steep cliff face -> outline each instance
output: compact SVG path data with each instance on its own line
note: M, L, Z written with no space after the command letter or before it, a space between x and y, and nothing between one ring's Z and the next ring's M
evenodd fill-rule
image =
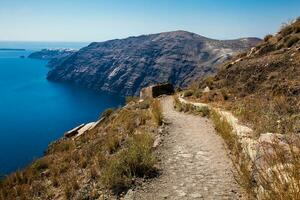
M49 80L70 82L98 90L103 90L121 94L122 95L138 95L141 88L156 83L169 82L177 86L182 87L186 86L198 78L215 72L219 64L231 58L233 54L244 50L257 44L260 40L256 38L247 38L235 40L229 40L223 41L210 39L196 34L183 31L176 31L157 34L132 37L125 39L102 42L95 42L66 58L63 61L51 62L52 69L47 76Z
M43 49L40 51L34 52L28 56L28 58L35 59L45 60L49 60L48 66L53 66L54 64L57 65L62 62L69 56L76 52L78 50L70 49Z

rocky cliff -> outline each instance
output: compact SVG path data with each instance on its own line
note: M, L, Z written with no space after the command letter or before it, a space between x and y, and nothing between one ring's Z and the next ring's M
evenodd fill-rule
M231 58L236 53L244 50L257 44L260 40L256 38L248 38L233 40L214 40L196 34L183 31L176 31L157 34L145 35L123 39L112 40L104 42L95 42L65 58L55 60L50 63L52 69L48 75L48 80L59 81L63 81L83 85L89 88L117 93L124 95L138 95L141 88L156 83L169 82L179 87L184 87L198 78L215 72L219 64Z
M78 50L70 49L43 49L40 51L34 52L28 56L28 58L35 59L45 60L49 60L48 66L58 65L60 63Z

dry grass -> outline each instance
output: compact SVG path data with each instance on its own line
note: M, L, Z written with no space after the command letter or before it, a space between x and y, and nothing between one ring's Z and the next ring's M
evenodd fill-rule
M114 113L112 112L116 111L112 108L109 108L107 109L101 113L100 119L101 118L107 118L112 114Z
M300 18L284 25L278 34L266 36L263 42L257 46L249 57L250 51L234 59L242 59L237 62L229 65L228 64L221 68L217 75L203 80L199 84L199 89L203 90L207 85L211 90L207 93L200 93L199 97L193 96L198 101L208 103L231 110L243 123L251 127L255 132L257 137L252 139L257 139L267 132L276 136L278 133L282 139L264 144L258 144L257 148L259 149L257 159L252 163L249 152L242 151L240 141L234 134L229 134L233 131L230 126L221 116L214 112L210 113L217 130L223 138L228 147L231 151L233 160L238 174L238 181L248 192L252 196L259 195L260 199L300 199L300 178L299 140L300 126L300 103L299 98L300 94L299 81L300 72L299 63L300 56L298 48L300 40ZM184 110L183 106L179 105L180 110ZM263 160L263 164L259 163Z
M139 99L139 97L133 96L127 96L125 100L126 102L126 104L128 104L132 102L132 103L136 103Z
M179 97L175 96L173 97L174 101L173 100L175 110L179 111L180 112L188 112L192 114L199 115L203 117L209 117L210 115L210 110L209 108L205 106L201 107L196 107L191 104L187 103L181 103L178 98Z
M265 199L270 199L291 200L300 199L300 156L299 152L300 146L300 139L298 135L291 135L284 138L284 143L278 139L274 139L271 143L267 143L261 144L261 152L262 156L256 166L257 177L259 186L259 191L261 196Z
M120 152L109 159L104 168L101 178L106 187L113 190L115 193L119 193L128 188L133 184L133 177L142 177L144 178L150 176L155 170L154 165L156 162L156 160L152 153L153 138L147 133L143 133L141 134L135 135L132 139L128 141L127 145L128 147Z
M297 36L290 36L286 41L285 43L286 47L291 47L299 41L300 41L300 38Z
M192 96L194 92L191 90L187 90L183 92L182 95L183 97L187 97Z
M163 117L161 105L159 100L153 100L152 104L151 105L152 116L154 121L156 122L156 124L160 126L161 124L162 126L163 121Z
M289 133L295 133L299 132L300 128L300 114L299 116L300 109L297 105L297 101L283 96L275 96L272 100L268 100L256 98L245 98L239 101L236 101L232 108L237 117L244 122L248 124L254 129L258 136L262 133L266 133L268 132L284 134Z
M152 151L152 145L153 141L152 137L148 134L147 130L154 130L162 120L160 112L159 101L151 105L151 109L144 105L141 106L136 103L132 103L125 108L119 109L115 111L110 110L105 112L106 120L80 137L74 140L70 139L62 139L55 142L50 145L45 156L37 160L25 169L12 174L4 178L0 183L0 199L52 199L58 195L67 199L75 199L90 198L106 191L109 198L112 194L103 189L105 185L118 193L134 184L133 179L139 177L149 177L154 171L155 158ZM85 178L89 180L88 186L82 182ZM148 102L144 104L149 104L152 102Z

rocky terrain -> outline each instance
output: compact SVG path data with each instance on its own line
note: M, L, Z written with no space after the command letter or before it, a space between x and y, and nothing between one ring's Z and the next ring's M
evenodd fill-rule
M248 38L233 40L223 40L225 41L210 39L193 33L182 31L176 31L157 34L146 35L102 42L95 42L69 56L51 61L50 65L52 69L48 75L48 80L70 82L97 90L102 90L117 93L123 95L138 95L141 88L156 83L170 82L178 87L184 87L201 77L215 72L220 64L230 59L235 54L256 45L260 40L256 38Z
M49 60L48 66L52 67L51 66L55 63L56 64L60 63L69 56L77 51L78 50L68 49L43 49L40 51L34 52L28 56L28 58L35 59L45 60Z

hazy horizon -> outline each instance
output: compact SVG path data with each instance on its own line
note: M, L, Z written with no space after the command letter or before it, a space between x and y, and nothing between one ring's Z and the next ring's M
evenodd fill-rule
M19 42L83 42L104 41L114 39L120 39L135 36L180 30L192 32L207 37L220 40L241 38L248 37L257 37L261 38L270 33L274 33L278 31L278 27L283 23L296 18L299 14L300 1L292 0L288 2L281 0L252 1L248 0L243 1L233 0L229 1L219 0L212 1L206 0L199 1L195 0L180 1L180 0L143 1L135 0L126 1L116 0L111 1L97 0L92 0L87 2L82 0L70 1L61 1L57 0L49 1L43 1L29 0L25 2L20 0L0 1L0 41Z

